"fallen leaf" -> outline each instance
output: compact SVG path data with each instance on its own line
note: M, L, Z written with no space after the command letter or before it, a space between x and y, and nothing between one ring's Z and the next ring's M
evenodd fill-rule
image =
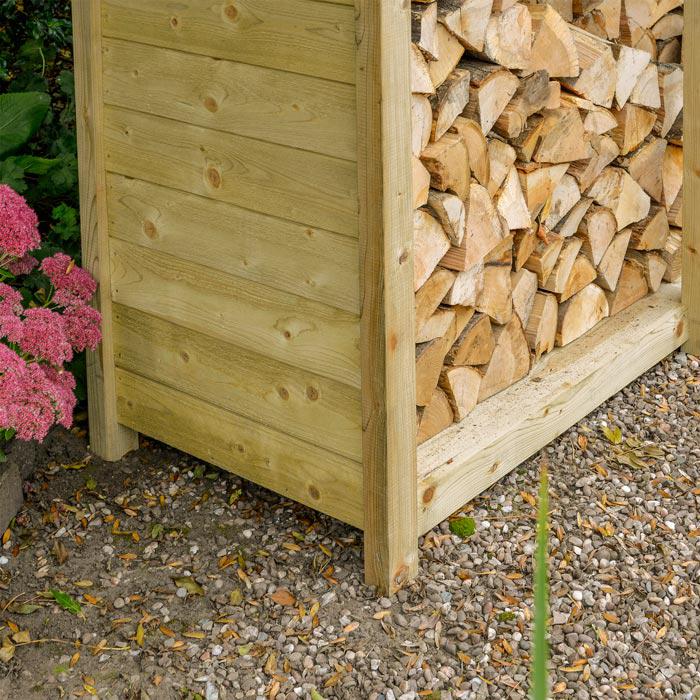
M136 643L141 647L145 646L144 645L144 640L145 634L143 626L141 623L139 623L136 630L135 639Z
M279 588L270 596L273 601L278 604L284 606L294 606L296 603L296 599L287 589L283 588Z
M30 614L41 608L41 606L35 604L27 603L14 603L9 605L7 609L10 613L24 615Z
M611 428L608 426L603 426L602 431L607 439L611 444L618 445L622 443L622 433L621 429L617 426Z
M57 561L60 566L68 560L69 554L67 549L63 543L58 540L55 540L53 545L52 552Z
M184 588L190 595L204 595L204 590L200 584L191 576L186 576L182 577L177 577L173 579L178 588Z
M391 615L391 611L389 610L383 610L378 612L373 615L373 619L377 620L381 620Z
M82 606L73 598L68 594L55 589L51 589L50 592L57 604L63 609L74 615L82 615Z

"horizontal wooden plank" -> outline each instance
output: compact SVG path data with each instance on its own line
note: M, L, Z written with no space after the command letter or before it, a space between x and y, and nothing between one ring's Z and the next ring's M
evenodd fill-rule
M355 163L331 157L234 135L120 108L108 106L105 110L105 153L107 170L248 208L253 210L348 235L357 236L357 169Z
M135 245L111 239L112 275L112 297L117 303L146 312L198 332L358 388L360 384L359 367L359 320L356 315L249 281L224 274L218 271Z
M349 237L313 228L146 182L111 174L107 178L108 194L109 227L111 236L203 265L354 313L359 313L359 255L357 241ZM193 232L196 232L196 245L193 245Z
M114 348L116 362L118 366L286 433L359 462L361 458L361 398L358 390L308 371L299 369L130 308L114 304Z
M355 36L354 9L350 3L337 4L307 0L242 0L213 3L209 0L191 0L174 3L150 0L103 0L103 35L257 65L265 66L355 84Z
M298 75L282 71L196 55L168 49L114 39L105 39L103 49L104 73L104 99L106 103L240 135L356 161L356 119L354 86L314 77Z
M361 467L358 463L289 436L188 395L126 371L117 368L118 417L121 423L279 493L357 527L363 527Z
M418 490L419 532L424 533L483 491L682 344L688 335L678 285L666 285L656 294L641 300L619 314L605 321L572 344L546 355L527 378L481 404L465 420L418 447L419 484Z

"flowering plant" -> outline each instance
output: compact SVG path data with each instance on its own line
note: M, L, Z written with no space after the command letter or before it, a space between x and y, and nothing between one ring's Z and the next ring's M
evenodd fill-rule
M40 261L30 253L39 249L41 242L36 214L27 204L24 198L7 185L0 185L0 459L2 459L2 445L13 437L23 440L43 440L54 423L71 427L75 402L75 378L63 366L73 358L74 353L95 348L101 339L100 313L87 304L96 291L96 282L65 253L57 253Z

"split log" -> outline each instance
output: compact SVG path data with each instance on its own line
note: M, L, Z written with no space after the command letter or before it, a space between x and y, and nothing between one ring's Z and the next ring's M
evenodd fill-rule
M569 163L553 165L544 165L533 163L518 163L518 168L521 184L529 211L533 219L537 217L550 199L554 191L559 184L569 168Z
M538 275L538 285L543 285L550 275L556 263L564 243L564 239L557 234L540 227L537 235L537 239L534 250L523 266Z
M496 328L494 332L495 346L492 356L483 373L478 400L483 401L503 390L525 377L530 371L530 356L528 344L519 317L514 314L509 323L503 326Z
M458 40L467 49L478 52L483 51L487 26L492 13L493 0L440 0L438 12L438 19Z
M429 70L432 83L436 89L443 83L457 66L464 53L465 49L451 32L443 25L439 23L436 29L438 58L429 63Z
M495 345L495 341L491 322L488 316L476 313L469 321L445 357L445 364L457 366L477 366L487 364L491 358Z
M580 71L578 51L568 24L554 8L549 5L536 5L531 4L529 8L532 19L534 36L529 67L530 71L544 70L552 77L577 77Z
M577 257L582 246L582 240L576 237L572 237L564 240L562 248L555 265L551 273L544 283L540 285L544 290L560 294L564 293L567 287Z
M557 81L549 80L549 94L547 102L545 106L546 109L558 109L561 105L561 84Z
M663 179L662 181L664 156L667 146L667 140L653 137L642 146L628 159L621 162L633 178L655 202L663 203Z
M606 292L606 296L609 304L609 312L611 316L627 308L632 304L647 295L648 291L648 287L642 266L635 262L627 259L624 263L617 286L615 290Z
M417 414L417 443L421 444L438 434L447 428L453 423L454 417L449 401L445 393L441 389L436 388L431 395L431 399L427 406L418 409Z
M526 6L516 3L502 12L495 12L488 21L483 51L485 58L509 69L527 69L530 63L532 54L532 18Z
M668 221L671 226L682 228L683 226L683 186L681 189L676 199L668 211Z
M411 7L411 19L412 41L426 56L430 60L437 60L439 53L437 30L438 2L434 2L426 4L420 4L414 3Z
M536 274L526 269L520 269L519 271L511 273L511 279L513 310L519 317L524 328L526 327L534 304L538 283Z
M425 210L419 209L414 212L414 291L416 291L427 281L450 246L448 238L439 222Z
M435 94L430 97L433 117L431 135L431 140L438 140L445 134L465 108L469 100L470 84L470 74L468 70L456 68L437 89Z
M496 121L492 129L504 138L514 138L520 135L526 125L528 117L546 108L550 97L549 78L546 70L539 70L531 75L522 79L517 90Z
M652 56L647 52L632 47L619 44L612 44L613 54L616 59L616 78L615 99L618 109L623 109L627 103L640 77L649 64Z
M650 293L657 292L661 285L667 266L666 262L661 254L657 252L644 252L633 250L627 251L627 259L637 263L642 267Z
M489 265L484 268L484 284L480 294L478 295L475 307L477 311L486 314L497 324L505 324L509 322L513 314L513 307L510 268L505 266L495 265Z
M612 110L619 125L611 131L611 136L620 148L621 155L625 155L638 148L652 131L656 122L656 113L646 109L630 103L619 110Z
M445 367L440 374L439 387L444 391L448 399L454 415L455 421L462 421L474 409L477 404L482 378L480 372L473 367L465 366Z
M565 238L574 235L577 231L583 219L593 204L593 200L587 197L582 197L563 220L559 224L555 230L559 235Z
M431 174L431 186L435 189L442 191L450 191L463 199L468 195L470 177L468 153L465 143L456 133L446 133L437 141L428 145L421 154L420 159Z
M681 279L682 269L682 229L672 228L665 245L662 255L667 266L663 279L667 282L673 283L677 282Z
M667 135L683 108L683 71L679 66L670 64L662 64L658 66L659 74L659 84L661 96L661 106L657 112L657 121L655 127L655 133L663 138Z
M523 132L512 142L520 161L531 162L551 164L568 163L572 161L589 158L591 153L578 108L562 107L556 110L549 110L540 115L532 116Z
M432 108L429 99L423 95L411 95L411 123L412 145L412 151L415 156L420 156L423 151L429 144L432 128Z
M453 309L447 308L438 308L433 315L429 317L416 336L416 343L424 343L442 337L447 333L454 322L455 318L455 313Z
M547 215L544 222L545 227L553 231L556 227L581 199L581 195L578 183L572 175L565 174L553 192L547 210Z
M412 192L413 196L412 200L414 209L418 208L424 205L428 202L430 187L431 175L420 160L416 156L412 156Z
M669 144L664 155L662 170L663 196L663 202L666 207L667 212L675 201L683 185L683 151L682 147Z
M597 275L597 271L585 255L579 255L575 261L573 267L563 291L557 295L560 303L564 302L579 292L596 279Z
M433 94L435 91L430 75L428 64L423 54L415 44L411 44L410 64L411 82L411 93Z
M516 272L521 269L534 250L537 240L536 230L532 229L516 231L514 234L513 245L513 268Z
M617 127L617 121L611 110L598 106L593 106L588 110L584 119L584 127L585 131L591 134L603 135L609 132L613 129Z
M658 63L681 64L682 60L682 46L681 42L677 37L662 44L657 53L656 59Z
M466 220L465 235L460 246L452 246L442 260L441 264L450 269L462 271L468 270L481 261L487 253L500 243L503 237L503 232L498 213L486 189L477 183L472 183L469 192L469 203Z
M489 193L492 197L500 189L511 167L516 161L517 156L514 149L508 144L496 138L492 138L488 143L488 150L490 177L489 183L487 187Z
M481 292L484 282L484 264L478 263L467 270L458 272L450 288L443 299L443 303L450 305L454 305L475 306L478 296Z
M632 103L655 110L659 109L661 105L661 97L659 85L659 79L658 68L656 64L650 63L640 76L629 98Z
M554 349L555 345L558 321L558 302L554 295L538 291L535 296L533 306L525 330L526 337L529 348L534 352L536 361L544 354Z
M604 291L594 284L589 284L574 296L560 305L558 309L558 323L556 341L556 346L564 346L580 337L589 331L601 321L609 315L609 306Z
M668 217L666 211L663 207L653 206L648 217L630 226L631 233L630 248L641 251L664 250L670 232Z
M598 266L598 276L596 281L599 286L607 290L613 291L617 286L631 234L631 229L626 229L616 234L601 260Z
M621 7L621 0L575 0L578 4L575 9L579 16L575 20L576 25L603 38L614 39L620 37Z
M641 220L647 216L651 205L650 198L631 176L622 168L607 167L591 187L588 193L597 203L610 209L616 218L618 231L633 223Z
M471 173L482 186L487 187L490 180L490 160L488 150L488 143L478 123L473 120L462 116L458 116L453 123L450 130L462 138L467 148Z
M684 21L684 17L682 13L670 13L660 18L651 29L652 34L657 41L663 41L683 35Z
M462 61L461 67L470 71L471 79L471 85L469 101L462 115L472 119L480 124L483 134L488 134L515 93L519 84L518 78L512 73L501 66L479 61Z
M484 256L484 261L485 265L498 265L512 267L513 261L513 233L509 231L507 224L503 218L499 216L503 234L502 240Z
M591 158L574 162L569 166L568 173L577 179L581 192L586 191L601 174L609 164L613 162L619 155L619 148L612 138L606 135L601 136L593 134L589 136L589 142L593 154Z
M443 192L436 190L430 190L428 198L428 206L433 214L440 222L452 245L458 246L461 242L465 234L466 218L466 211L464 201L454 194Z
M608 208L593 204L581 221L576 234L582 241L582 251L596 268L599 265L605 253L617 232L617 223L613 213Z
M438 308L443 299L452 286L456 277L456 273L442 268L437 268L415 294L415 332L419 332Z
M448 335L427 342L416 345L416 401L418 406L425 406L429 404L433 395L433 391L437 387L445 356L450 347Z
M529 228L532 223L528 207L523 194L518 172L515 166L511 166L510 170L501 189L494 198L497 210L506 221L510 230Z

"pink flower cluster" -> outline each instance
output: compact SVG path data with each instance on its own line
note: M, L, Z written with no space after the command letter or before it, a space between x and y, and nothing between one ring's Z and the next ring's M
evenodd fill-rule
M21 196L5 185L0 185L0 271L5 271L8 282L0 282L0 429L12 429L20 440L43 439L53 424L70 426L76 401L74 395L75 379L62 365L73 359L74 353L87 349L95 349L101 338L100 313L88 305L96 290L96 283L86 271L77 266L69 256L59 253L43 260L39 268L48 279L47 292L38 300L21 282L20 277L33 271L39 263L29 252L40 245L37 217Z

